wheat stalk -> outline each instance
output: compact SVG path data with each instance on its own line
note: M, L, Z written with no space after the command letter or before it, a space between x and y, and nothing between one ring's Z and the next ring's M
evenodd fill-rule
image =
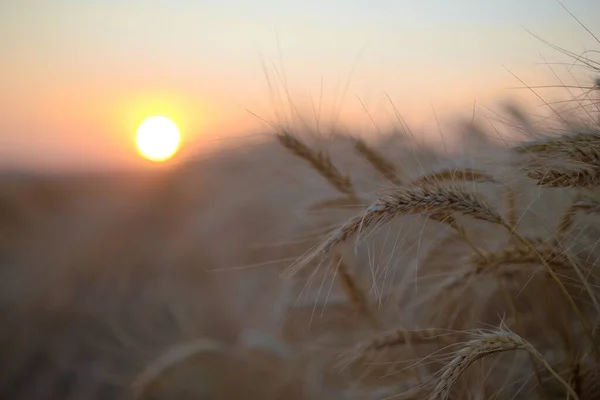
M221 344L213 340L206 338L202 338L192 342L180 344L166 352L144 369L135 379L131 385L134 399L139 399L143 397L154 382L160 379L164 374L191 359L192 358L201 354L212 353L220 353L225 349Z
M439 343L451 343L453 339L462 335L462 333L448 330L430 328L417 330L396 329L378 334L366 341L356 344L352 350L340 356L340 364L343 368L348 366L353 363L363 360L363 361L376 359L378 355L390 351L391 349L401 347L407 345Z
M511 187L507 185L505 191L506 189L506 194L508 209L507 221L512 228L514 228L518 221L518 213L516 197L515 191Z
M313 203L308 209L315 210L321 210L335 208L344 208L348 209L358 207L362 207L366 206L365 201L359 198L345 196L337 198L328 199Z
M587 318L582 313L563 283L550 265L547 260L530 241L526 239L508 225L504 225L514 237L523 245L528 248L535 257L537 257L551 278L557 285L560 291L572 309L581 321L583 327L591 343L594 347L594 350L597 351L595 336ZM592 298L595 298L591 292Z

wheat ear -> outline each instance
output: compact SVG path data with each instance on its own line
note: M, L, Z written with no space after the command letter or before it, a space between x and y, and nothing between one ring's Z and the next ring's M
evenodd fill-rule
M476 219L506 225L501 216L490 207L484 199L475 194L460 188L449 188L434 186L424 186L415 188L401 188L393 190L382 196L363 213L355 217L345 224L331 237L324 244L324 251L338 244L343 242L350 236L378 222L387 223L399 215L416 214L422 214L442 222L446 216L451 212L467 215Z
M352 236L377 223L385 223L389 222L399 215L420 214L438 221L447 223L455 229L450 213L454 212L504 226L508 226L501 216L481 197L476 194L460 188L451 188L426 185L421 187L409 188L396 188L381 197L363 212L348 221L308 253L288 268L287 273L292 274L306 265L322 254L330 254L332 250Z
M424 175L410 182L408 186L420 186L428 184L437 184L444 181L449 181L454 182L458 181L473 182L479 182L498 183L498 181L492 176L482 171L471 168L444 169ZM514 191L508 186L506 186L506 195L508 206L508 213L507 220L510 225L514 226L518 219L517 214L516 197Z
M582 188L600 185L600 168L595 167L567 169L563 168L545 167L541 168L536 167L532 168L527 168L527 176L537 181L537 184L541 186L559 188L574 187L572 188L582 187Z
M338 191L352 198L357 197L350 179L347 175L342 174L335 166L327 153L315 151L303 143L298 139L287 133L282 133L277 135L279 142L288 150L300 158L304 159Z
M508 331L500 331L496 332L481 334L479 338L467 342L456 354L452 361L442 368L439 381L429 398L431 400L446 400L450 397L450 392L453 386L467 368L476 361L489 355L502 352L520 350L524 350L528 352L546 368L566 389L575 399L579 399L578 395L564 379L557 373L537 350L532 345L519 335Z
M377 171L387 180L392 183L397 185L401 183L401 181L397 174L396 167L379 152L369 146L361 139L356 139L355 146L356 151L366 159L373 167Z
M553 157L560 158L562 161L566 159L571 161L597 165L600 160L600 133L596 132L586 132L573 135L565 135L555 138L521 144L513 149L519 153L526 153L544 158Z

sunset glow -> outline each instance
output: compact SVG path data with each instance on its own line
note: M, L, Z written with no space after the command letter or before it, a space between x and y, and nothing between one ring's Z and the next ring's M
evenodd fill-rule
M175 123L169 119L163 116L154 116L146 119L142 122L137 131L136 143L139 151L144 157L152 161L160 162L165 161L173 156L178 151L180 140L180 135L179 130Z
M0 74L0 170L71 171L145 168L149 157L166 160L161 144L159 156L141 156L135 137L139 124L149 116L164 116L175 122L182 135L179 149L190 155L271 130L271 124L289 124L293 128L343 131L348 128L369 136L396 124L398 114L412 130L440 139L439 127L483 114L487 109L496 111L506 99L553 114L532 91L521 86L544 86L538 94L551 103L551 95L563 96L565 90L556 87L558 74L565 85L586 85L591 78L584 68L562 68L573 60L547 44L576 53L585 49L597 49L597 42L557 1L515 0L488 2L432 0L425 2L403 2L384 0L374 6L367 2L271 0L255 4L237 0L176 1L100 0L74 1L0 1L0 45L4 54ZM600 24L600 1L567 0L564 5L593 33ZM443 135L453 133L449 125Z

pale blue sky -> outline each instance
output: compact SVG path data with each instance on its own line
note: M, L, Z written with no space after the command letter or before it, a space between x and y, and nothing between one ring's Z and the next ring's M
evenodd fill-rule
M480 1L470 0L352 1L330 0L288 1L78 0L64 1L4 0L0 5L0 46L3 60L0 75L0 158L2 165L79 168L136 164L132 128L143 113L163 109L177 113L186 141L214 138L256 129L258 122L243 109L247 107L268 118L271 106L260 57L268 63L283 61L287 84L301 107L309 96L318 96L323 78L325 113L331 113L360 51L342 114L352 120L360 109L356 95L374 112L387 91L408 120L426 121L433 105L442 112L457 112L475 100L482 101L505 95L506 87L519 85L501 66L506 66L533 85L545 81L549 71L534 64L541 61L540 52L550 61L566 59L525 32L524 26L550 42L576 52L600 46L553 0L524 0ZM596 0L566 0L562 2L590 28L600 35L600 2Z

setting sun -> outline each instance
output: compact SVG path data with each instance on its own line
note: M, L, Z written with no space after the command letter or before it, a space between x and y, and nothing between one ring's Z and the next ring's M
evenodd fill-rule
M146 158L152 161L165 161L174 155L178 150L180 139L180 134L177 125L171 120L163 116L154 116L146 119L141 123L137 131L136 143L141 154Z

